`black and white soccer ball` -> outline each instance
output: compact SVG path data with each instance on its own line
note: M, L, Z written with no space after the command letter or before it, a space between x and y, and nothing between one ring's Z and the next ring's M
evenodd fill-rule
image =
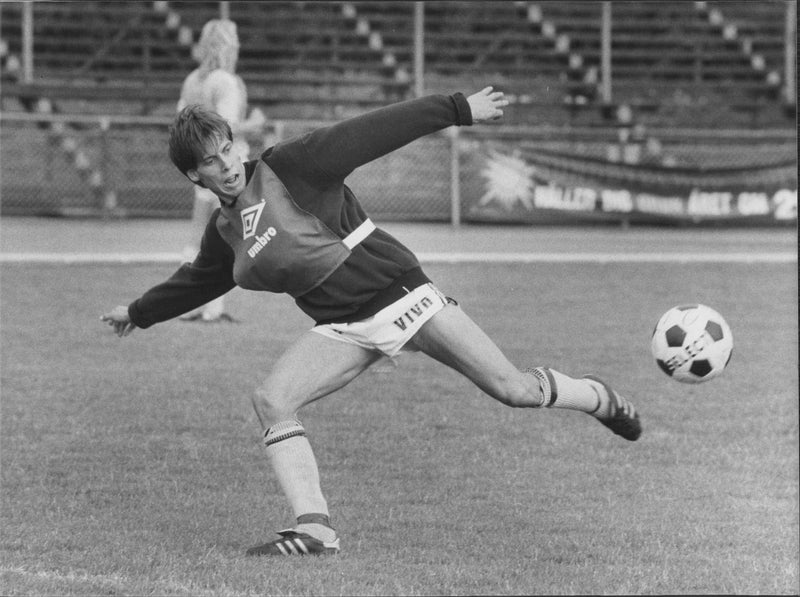
M723 317L713 309L703 304L693 304L672 307L660 318L654 329L651 341L652 354L661 370L674 379L686 383L698 383L707 381L720 375L729 363L733 347L733 337L729 326Z

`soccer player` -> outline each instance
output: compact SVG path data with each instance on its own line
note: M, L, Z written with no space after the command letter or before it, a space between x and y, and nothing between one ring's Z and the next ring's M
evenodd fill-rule
M246 84L236 73L239 49L239 43L236 24L228 19L212 19L204 25L200 38L192 53L200 65L184 79L177 107L178 112L189 105L197 104L217 113L228 121L234 134L233 149L243 162L249 160L250 148L244 133L256 132L263 126L265 119L260 110L255 109L246 120L247 100ZM199 249L198 242L214 210L218 205L218 199L212 191L200 185L194 185L194 198L191 223L190 241L184 249L184 260L192 262ZM231 320L230 316L224 312L224 297L221 296L181 317L186 320L200 320L206 322Z
M508 103L503 94L488 87L474 94L436 95L400 102L276 144L255 160L242 164L234 152L230 127L217 115L193 106L182 111L171 128L169 146L172 161L190 180L213 191L221 203L206 228L197 258L126 306L118 306L101 317L121 336L175 317L238 286L251 290L288 293L315 324L288 347L253 393L253 405L262 426L266 454L297 521L276 539L248 549L247 555L335 554L340 548L321 487L316 460L298 412L302 407L345 386L383 356L393 357L402 351L419 351L460 372L491 397L509 406L562 408L586 412L623 438L633 441L641 435L640 419L632 404L597 377L574 378L544 366L520 371L454 300L441 292L424 272L414 254L399 241L373 224L344 180L356 168L428 134L452 126L465 126L499 118Z

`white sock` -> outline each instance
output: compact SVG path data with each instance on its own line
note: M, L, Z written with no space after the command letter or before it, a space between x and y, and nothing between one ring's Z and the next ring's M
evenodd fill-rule
M296 518L311 514L317 514L327 517L329 513L326 501L321 491L319 473L314 455L302 425L296 420L288 420L272 426L265 433L264 442L267 454L279 483L291 506Z
M549 368L541 367L529 371L539 380L544 396L544 406L554 408L561 408L585 412L601 418L607 416L610 406L610 400L604 388L596 382L586 379L576 379Z
M335 541L337 537L336 532L330 524L329 516L317 513L303 515L297 518L297 525L293 528L298 532L305 533L322 541L328 543Z

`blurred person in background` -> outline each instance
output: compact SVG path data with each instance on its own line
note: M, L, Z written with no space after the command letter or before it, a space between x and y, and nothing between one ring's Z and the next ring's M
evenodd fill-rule
M267 119L257 107L246 120L247 92L245 83L236 72L239 50L239 42L236 24L228 19L212 19L205 24L198 42L193 49L193 56L200 65L185 78L177 106L178 112L191 105L197 105L217 113L227 120L233 132L233 149L243 162L249 159L250 148L245 135L261 132ZM189 244L183 248L183 260L191 262L199 251L198 242L218 202L217 195L200 184L195 184ZM224 310L224 295L181 317L184 320L198 320L206 322L233 320Z
M461 373L489 396L510 407L559 408L586 413L628 441L636 441L642 432L639 416L632 404L595 376L574 378L546 366L519 370L457 303L434 285L411 250L372 222L345 180L357 168L438 130L499 119L508 100L489 86L474 94L433 95L394 104L280 142L264 151L258 159L243 163L233 154L231 129L219 115L193 106L181 111L170 131L170 157L182 174L216 192L220 204L204 232L197 258L126 306L120 305L100 317L121 337L180 315L238 286L251 290L289 294L315 324L293 342L263 375L251 399L262 428L266 455L296 519L295 527L279 532L280 537L249 549L247 555L282 556L338 553L340 546L321 487L316 459L297 411L347 385L379 360L405 351L420 352ZM214 356L217 368L237 358L237 351L259 351L259 346L227 346L224 354ZM342 426L341 434L359 434L357 419Z

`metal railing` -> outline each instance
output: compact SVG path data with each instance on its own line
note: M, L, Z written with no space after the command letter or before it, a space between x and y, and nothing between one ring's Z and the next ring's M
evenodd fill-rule
M722 130L674 129L649 132L644 138L627 128L587 128L485 126L473 128L452 128L426 137L356 170L346 181L375 219L449 222L456 226L478 213L473 209L493 197L531 203L525 194L543 185L614 187L649 192L678 189L688 197L692 188L716 192L732 187L748 193L774 193L777 188L793 192L796 212L796 132L784 130ZM78 116L0 112L0 207L3 215L73 215L99 217L189 217L192 203L191 183L177 171L167 157L167 128L172 118L132 116ZM249 137L252 159L279 140L302 134L327 122L304 120L271 120L259 134ZM504 189L491 188L502 174Z

